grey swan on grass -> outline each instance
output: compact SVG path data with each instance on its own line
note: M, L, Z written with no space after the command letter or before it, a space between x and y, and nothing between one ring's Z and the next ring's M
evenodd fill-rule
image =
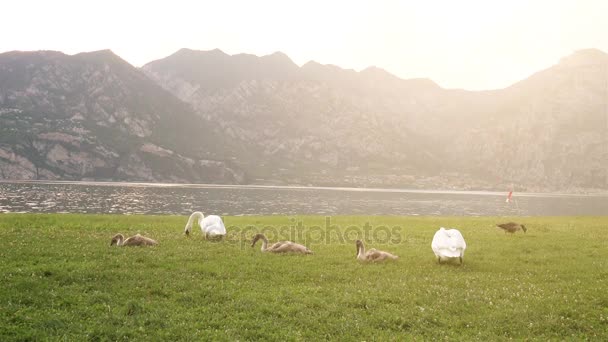
M280 241L268 246L268 239L262 234L256 234L253 238L252 242L251 247L254 247L258 240L262 240L261 252L280 253L293 253L310 254L314 254L311 250L305 246L289 241Z
M134 236L130 237L125 240L123 235L119 233L112 237L110 245L111 246L116 244L118 246L153 246L159 244L156 240L137 234Z
M397 260L399 257L388 252L377 250L373 248L367 251L365 250L365 246L361 240L356 240L357 254L357 260L364 261L368 261L377 262L391 260Z
M505 234L509 233L513 234L518 231L521 230L525 233L527 232L527 228L523 224L519 224L514 222L507 222L509 223L497 224L496 226L504 230Z

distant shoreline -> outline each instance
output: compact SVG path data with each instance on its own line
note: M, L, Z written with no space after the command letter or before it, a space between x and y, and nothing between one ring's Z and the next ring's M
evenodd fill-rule
M503 196L507 196L508 190L502 191L470 190L413 189L409 188L369 188L347 187L318 186L286 185L226 184L190 183L160 183L138 182L110 181L73 181L51 180L0 180L0 183L25 184L40 184L51 185L55 184L76 185L111 186L138 187L161 187L214 189L269 190L311 190L334 191L357 192L400 193L404 193L466 195ZM608 197L608 191L602 191L586 193L541 192L521 192L515 191L514 194L521 197Z

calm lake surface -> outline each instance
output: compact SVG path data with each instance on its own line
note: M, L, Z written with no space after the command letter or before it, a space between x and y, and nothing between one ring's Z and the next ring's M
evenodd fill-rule
M0 213L94 213L117 214L169 214L186 215L196 211L202 211L207 214L232 215L397 215L508 216L608 215L608 194L584 195L514 193L512 204L505 202L506 192L429 191L415 190L297 187L153 184L134 183L68 182L0 182Z

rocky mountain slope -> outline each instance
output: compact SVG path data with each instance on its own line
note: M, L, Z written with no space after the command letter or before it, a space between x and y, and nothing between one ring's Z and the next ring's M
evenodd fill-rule
M183 49L168 57L148 64L138 70L107 50L70 56L55 52L13 52L0 54L0 179L86 179L184 182L301 184L393 187L477 189L510 189L534 191L580 191L608 189L608 55L598 50L582 50L561 60L558 64L504 89L478 92L442 88L427 79L402 80L375 66L358 72L312 62L299 67L282 53L259 57L245 54L228 55L219 50L199 51Z
M58 52L44 51L40 52L11 52L0 54L0 179L126 180L137 181L208 182L243 182L243 172L216 158L213 132L207 128L207 124L191 111L190 107L158 86L141 72L109 51L101 51L68 56Z
M506 89L489 93L490 100L478 105L486 113L473 120L445 151L458 157L456 166L461 170L483 175L492 175L499 179L524 184L531 188L541 190L547 188L564 191L572 191L578 188L595 188L608 189L608 55L598 50L582 50L562 59L557 65L542 71Z
M442 89L431 81L422 79L402 80L378 68L370 68L359 72L311 62L299 67L281 53L260 57L245 55L228 55L218 50L198 51L184 49L164 59L147 64L142 68L152 79L179 98L192 105L200 116L213 123L215 132L245 148L226 152L258 182L276 181L332 185L505 189L514 186L518 189L545 191L571 191L608 188L608 55L598 50L583 50L563 59L559 64L505 89L480 92Z

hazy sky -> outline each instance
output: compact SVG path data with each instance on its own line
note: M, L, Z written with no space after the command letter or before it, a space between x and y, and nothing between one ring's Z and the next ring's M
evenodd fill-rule
M59 50L70 54L108 48L135 66L169 55L183 47L204 50L219 48L230 54L245 52L262 55L282 50L300 65L312 59L322 63L360 70L371 65L383 68L403 78L427 77L447 88L484 89L505 87L557 62L562 57L582 48L598 48L608 53L608 1L513 0L503 1L480 0L360 1L277 0L233 1L226 0L206 1L52 0L7 0L2 3L0 25L0 52L15 50Z

